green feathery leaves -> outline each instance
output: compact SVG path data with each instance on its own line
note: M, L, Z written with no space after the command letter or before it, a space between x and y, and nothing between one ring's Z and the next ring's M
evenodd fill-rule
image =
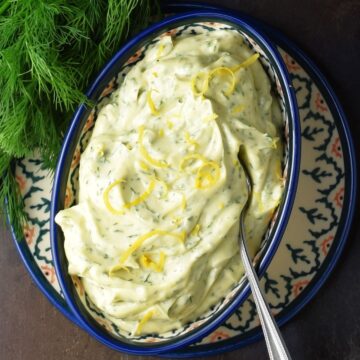
M0 2L0 86L1 90L0 105L0 172L2 179L0 194L0 201L6 200L10 219L18 236L23 233L21 229L25 216L18 188L10 166L13 159L31 155L35 149L39 151L47 167L53 169L60 149L63 133L68 125L71 114L79 103L87 101L82 93L93 77L120 46L130 32L137 31L148 23L153 9L158 10L157 1L145 0L8 0Z

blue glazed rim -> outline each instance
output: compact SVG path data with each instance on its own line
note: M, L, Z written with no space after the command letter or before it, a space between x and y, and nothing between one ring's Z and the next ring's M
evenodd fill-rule
M326 260L319 270L319 276L316 276L296 300L283 309L277 318L278 325L282 325L293 318L318 292L333 270L345 245L354 213L356 193L356 165L354 148L345 116L339 101L324 76L313 62L296 45L277 30L247 15L233 11L234 16L240 15L245 18L251 23L265 30L269 38L274 41L300 63L312 77L325 96L327 103L332 105L332 113L341 137L343 148L349 156L348 173L350 177L347 183L351 191L349 196L344 199L344 204L349 204L348 211L344 211L338 231ZM24 239L17 239L8 221L11 229L13 240L24 264L34 282L47 299L67 318L81 328L62 297L49 284L46 278L40 271ZM160 355L175 358L184 358L213 355L238 349L260 340L262 338L261 329L257 328L255 332L247 332L242 336L233 337L229 342L205 345L197 345L184 348L176 352ZM167 12L177 12L198 9L219 9L214 6L208 6L203 3L189 3L180 2L167 4L163 9Z
M295 196L300 164L300 127L296 104L296 98L284 63L277 51L264 36L240 19L233 16L227 12L210 10L206 11L195 11L170 17L150 27L129 41L110 61L104 68L86 93L88 98L95 100L111 77L120 70L119 66L132 55L150 39L170 29L187 23L207 21L216 21L230 24L239 28L244 32L250 35L261 47L274 66L282 86L287 110L289 114L289 134L290 140L289 159L289 179L286 186L286 193L277 218L271 242L265 247L259 267L260 276L264 273L272 258L275 253L288 221ZM132 354L141 355L159 354L181 348L199 340L210 333L229 317L248 296L250 292L247 282L239 291L234 300L213 319L193 331L160 344L148 344L138 343L134 345L132 341L118 339L108 334L92 319L78 299L65 266L66 260L62 244L62 233L54 221L54 216L63 206L61 196L65 193L64 189L67 184L62 180L68 176L69 164L79 135L90 110L82 104L77 110L65 138L55 174L52 197L50 223L50 232L53 257L57 275L67 303L81 327L98 340L111 348Z

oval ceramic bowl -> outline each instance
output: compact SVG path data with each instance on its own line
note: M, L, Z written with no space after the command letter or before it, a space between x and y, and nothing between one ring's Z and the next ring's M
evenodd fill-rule
M281 203L273 218L254 261L260 275L264 272L276 251L289 217L297 185L300 148L300 133L296 102L285 66L280 56L272 45L258 32L246 23L226 13L215 11L199 11L168 18L144 31L124 46L105 67L86 94L96 104L92 109L82 105L76 111L63 145L54 179L51 212L51 236L53 256L58 277L66 300L70 308L83 328L96 338L113 349L139 355L159 354L165 352L169 352L197 341L212 331L224 321L249 296L249 287L245 277L217 304L199 318L178 329L166 333L137 336L123 332L95 306L85 292L80 279L69 275L67 271L68 265L63 246L64 240L63 233L54 221L55 215L61 210L76 204L78 189L79 163L81 156L89 140L99 111L108 101L111 94L121 83L129 69L142 59L149 45L157 42L160 36L166 33L176 38L186 35L212 31L217 28L239 32L250 47L260 54L260 60L272 83L272 91L278 96L284 122L284 137L285 145L284 166L285 192Z

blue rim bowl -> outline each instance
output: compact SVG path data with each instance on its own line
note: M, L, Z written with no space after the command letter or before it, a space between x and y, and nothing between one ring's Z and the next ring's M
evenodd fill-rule
M260 278L268 267L276 251L285 229L290 215L295 195L299 173L300 145L300 127L295 95L284 63L276 49L266 37L243 20L225 11L209 10L205 11L194 11L169 17L151 26L132 39L119 50L103 69L85 94L89 99L96 102L108 84L121 70L126 61L140 49L161 34L177 27L193 23L210 22L222 23L236 28L256 42L272 65L280 84L288 120L287 128L288 138L287 173L284 195L268 238L257 257L256 265ZM75 149L78 143L91 109L82 104L76 110L65 138L59 158L54 178L51 207L50 224L50 231L52 251L57 275L66 301L78 322L87 332L101 342L113 349L135 355L153 355L173 351L196 342L213 331L233 313L247 298L250 292L249 285L245 278L240 287L230 301L201 325L194 329L185 333L157 343L147 343L135 341L125 337L114 336L93 319L80 300L70 275L66 272L68 265L63 246L64 240L63 233L54 220L56 214L65 207L66 188Z

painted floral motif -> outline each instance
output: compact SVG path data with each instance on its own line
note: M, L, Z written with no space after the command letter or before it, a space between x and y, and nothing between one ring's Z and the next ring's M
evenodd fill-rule
M30 226L29 224L26 224L23 229L24 237L28 245L31 245L34 239L35 232L35 228Z
M102 98L108 96L113 90L115 86L115 79L111 80L110 82L105 88L102 92L100 96L100 98ZM92 112L92 119L94 119L94 115Z
M137 51L134 55L130 57L128 63L131 64L137 61L138 59L139 61L139 59L142 54L142 50L141 49Z
M338 137L336 137L332 145L331 151L334 156L338 158L342 158L342 151L340 142L340 138Z
M330 235L324 239L321 243L321 248L322 252L324 255L325 256L327 255L334 239L334 236Z
M45 265L41 265L40 267L46 277L47 277L48 281L52 284L57 280L56 277L55 270L53 266Z
M341 187L336 193L334 198L335 204L337 207L342 208L343 204L344 196L344 191L345 191L344 187Z
M64 203L65 208L71 207L70 206L73 201L73 196L72 192L71 187L67 186L65 194L65 198Z
M216 330L210 335L209 339L211 343L218 341L221 341L229 338L230 337L228 333L227 332L219 331L221 330Z
M305 288L309 283L309 281L307 280L301 280L297 282L293 285L293 286L292 290L294 294L295 297L297 297Z
M71 165L71 169L72 169L76 168L79 164L81 155L80 150L81 149L77 149L74 153Z
M88 118L84 127L84 130L89 130L92 126L93 128L94 122L94 120L95 112L93 109L90 114Z
M329 111L327 105L326 105L324 100L319 92L316 93L315 103L316 107L319 112L327 112Z
M145 340L146 343L156 343L158 341L157 338L153 337L147 337Z
M297 63L289 54L285 53L283 55L283 59L285 63L288 70L291 71L297 71L301 70L301 67Z
M49 225L50 207L51 197L50 193L52 185L52 175L42 168L42 162L36 153L32 158L25 158L18 162L16 168L16 177L21 184L20 189L24 202L25 210L28 215L28 221L23 230L24 234L24 239L26 242L30 253L33 257L37 265L44 276L43 282L47 282L51 284L56 292L60 294L60 287L53 268L53 264L50 244Z
M26 177L24 177L19 175L18 174L15 178L21 192L23 192L25 188L26 184Z
M102 326L109 332L111 333L112 331L112 329L108 322L104 320L104 319L100 317L96 317L96 321Z
M177 30L176 29L172 29L164 33L165 34L161 37L166 36L172 36L176 34Z
M302 294L331 252L332 246L336 238L337 228L341 214L345 191L344 160L342 154L342 146L333 116L320 91L302 67L291 57L280 49L291 75L300 110L302 138L302 150L301 173L298 190L292 215L276 255L261 282L273 310L278 313L288 306ZM25 209L29 216L29 221L23 230L30 252L44 276L43 282L49 282L58 294L61 294L55 273L51 272L53 268L50 244L49 225L50 194L52 183L51 175L41 169L41 161L37 155L17 162L16 175L25 204ZM241 336L258 325L257 315L254 303L251 296L225 323L195 346L215 342L220 343L226 339ZM88 119L87 128L92 128L94 119L94 112ZM81 281L74 279L75 285L83 292ZM146 341L150 342L157 340L149 337Z

